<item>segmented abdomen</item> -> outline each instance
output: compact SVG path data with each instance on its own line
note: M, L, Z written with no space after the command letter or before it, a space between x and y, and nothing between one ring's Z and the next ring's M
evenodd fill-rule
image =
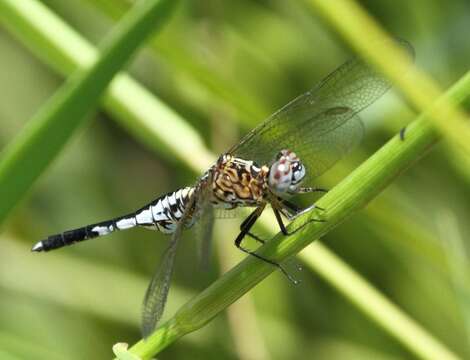
M130 220L136 222L130 227L138 225L152 228L156 227L160 231L164 233L173 233L175 230L177 222L181 219L186 208L186 206L194 190L192 187L187 187L165 195L155 200L151 203L136 212L134 217ZM189 222L184 223L186 227L192 226L194 222L194 218L192 217Z
M187 187L162 196L142 208L131 214L106 221L67 231L62 233L49 236L48 238L37 243L32 249L34 251L46 251L58 248L85 240L109 234L117 230L125 230L137 226L141 226L162 232L168 234L175 231L177 223L182 217L191 196L194 191L193 187ZM194 215L184 222L185 227L191 227L195 220Z

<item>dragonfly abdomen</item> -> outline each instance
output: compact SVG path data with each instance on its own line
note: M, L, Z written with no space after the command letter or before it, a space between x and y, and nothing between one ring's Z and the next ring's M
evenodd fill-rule
M52 235L34 245L31 251L47 251L59 248L86 240L102 236L107 235L117 230L124 230L139 226L169 234L175 231L176 225L182 217L190 197L194 190L192 187L187 187L162 196L140 209L133 213L106 221L63 232L63 233ZM190 227L194 221L194 217L191 217L190 221L186 221L185 226Z
M134 218L137 226L142 226L160 231L167 234L173 233L176 229L176 225L182 218L191 195L195 189L191 187L186 187L158 198L151 203L134 213ZM195 219L192 217L185 224L186 228L192 226Z

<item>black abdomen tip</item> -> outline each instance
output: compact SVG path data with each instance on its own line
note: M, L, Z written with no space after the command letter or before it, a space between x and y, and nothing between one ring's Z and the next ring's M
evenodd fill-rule
M33 246L32 251L37 252L47 251L62 247L66 245L67 245L67 243L64 238L63 234L58 234L56 235L52 235L48 237L48 238L37 243Z
M31 249L32 252L41 252L45 250L44 248L43 241L40 241L36 243Z

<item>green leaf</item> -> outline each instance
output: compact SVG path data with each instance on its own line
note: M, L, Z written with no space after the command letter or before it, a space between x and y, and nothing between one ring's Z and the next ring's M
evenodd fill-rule
M181 117L173 110L126 74L119 73L111 83L103 97L103 106L117 122L139 141L168 159L186 161L188 152L193 155L193 160L189 164L192 170L199 172L214 160L214 156L207 151L200 135ZM98 50L91 44L41 3L36 0L28 0L17 5L24 4L25 8L15 6L5 7L5 11L0 11L0 20L4 26L37 56L62 75L67 76L73 71L89 67L98 58ZM178 141L173 141L174 133L178 133Z
M410 102L420 111L428 114L427 119L444 135L455 144L459 145L470 156L470 127L465 113L459 108L451 105L446 101L435 101L442 96L442 91L437 83L430 77L417 67L410 66L404 54L391 44L387 45L386 39L390 38L375 20L370 16L354 0L338 0L333 2L326 0L309 0L310 5L335 27L337 31L345 37L354 48L360 52L371 62L387 75L399 88Z
M175 2L170 0L145 0L137 3L109 35L105 39L101 47L101 57L88 69L74 73L65 84L27 124L17 137L2 151L0 163L0 221L4 221L8 214L52 161L79 127L85 123L86 116L97 104L103 92L113 77L129 60L131 56L149 35L167 20ZM20 16L22 12L32 11L29 5L35 5L29 0L22 1L6 0L0 3L0 11L3 15L16 14Z
M234 107L240 115L239 119L246 125L252 126L255 119L261 119L269 115L267 110L246 93L244 90L229 80L223 78L215 71L205 64L196 61L184 47L176 47L171 44L156 41L152 41L149 45L154 52L167 60L170 66L177 72L186 75L193 81L198 84L208 92L212 99L216 99ZM112 18L119 18L125 11L129 7L131 2L127 0L86 0L94 6L100 9Z

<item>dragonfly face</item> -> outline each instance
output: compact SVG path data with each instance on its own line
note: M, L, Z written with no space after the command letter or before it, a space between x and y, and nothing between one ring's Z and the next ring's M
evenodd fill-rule
M289 150L281 150L278 154L275 161L270 168L268 182L269 187L276 195L288 194L292 194L296 193L306 174L306 169L295 153Z

